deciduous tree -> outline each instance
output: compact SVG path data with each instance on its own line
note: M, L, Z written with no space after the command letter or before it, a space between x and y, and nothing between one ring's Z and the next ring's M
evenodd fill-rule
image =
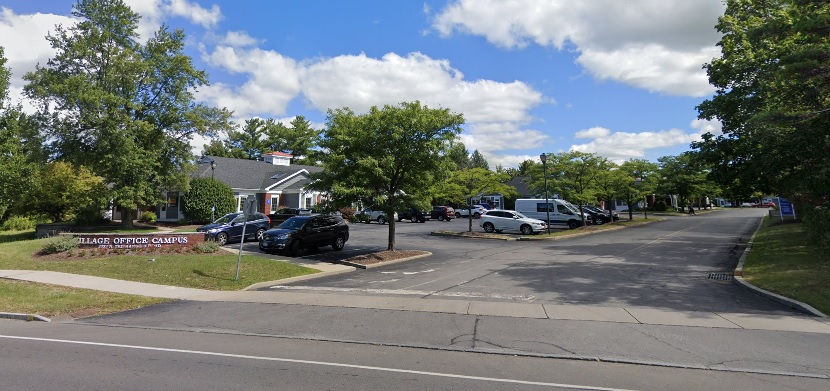
M464 117L460 114L451 113L449 109L432 109L417 101L402 103L396 106L372 107L367 114L356 114L347 107L328 111L327 126L322 135L320 145L327 152L322 158L324 171L310 175L314 180L309 187L331 193L336 206L349 206L355 202L368 199L373 200L390 216L398 209L406 206L416 199L424 197L433 180L445 166L442 157L450 146L450 142L460 133ZM388 250L395 250L395 220L389 219Z
M40 104L42 114L51 120L45 124L58 159L89 168L112 186L111 196L123 211L123 226L131 226L135 209L160 202L160 190L165 188L187 189L192 158L189 142L194 134L211 135L228 127L229 112L196 103L193 94L196 89L208 83L206 72L195 69L190 58L183 53L185 34L180 30L172 31L162 25L145 44L139 44L137 30L139 16L120 0L78 0L71 13L82 21L67 28L59 25L47 39L57 53L45 65L26 75L25 93Z

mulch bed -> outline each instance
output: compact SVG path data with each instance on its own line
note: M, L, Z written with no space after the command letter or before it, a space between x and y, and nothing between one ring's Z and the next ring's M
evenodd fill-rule
M392 261L420 255L431 254L427 251L411 250L399 250L394 251L383 251L375 253L361 255L346 259L344 261L351 263L362 265L369 265Z

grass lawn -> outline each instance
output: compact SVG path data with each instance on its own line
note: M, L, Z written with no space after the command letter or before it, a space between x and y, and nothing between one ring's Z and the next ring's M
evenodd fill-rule
M778 220L766 217L762 227L756 236L744 268L744 278L755 286L808 304L826 314L830 314L830 254L807 242L802 223L775 224Z
M34 257L49 239L34 239L34 231L0 232L0 269L21 270L47 270L151 283L214 290L238 290L255 283L315 273L318 271L287 262L277 261L255 256L242 256L239 281L235 280L237 254L221 250L216 254L197 255L193 254L145 254L87 258L76 257L56 259ZM9 312L46 314L97 314L118 311L166 301L141 297L38 284L0 280L0 311Z

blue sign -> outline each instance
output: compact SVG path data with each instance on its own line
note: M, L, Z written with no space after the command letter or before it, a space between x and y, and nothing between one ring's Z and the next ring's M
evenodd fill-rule
M795 216L795 214L794 210L790 201L784 198L779 198L779 208L781 216Z

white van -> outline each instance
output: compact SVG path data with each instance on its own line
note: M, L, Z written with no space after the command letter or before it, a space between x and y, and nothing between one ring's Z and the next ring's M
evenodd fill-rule
M582 218L577 207L565 200L559 199L517 199L515 203L515 210L530 218L546 221L551 225L566 225L572 229L582 226ZM551 218L548 222L548 214Z

